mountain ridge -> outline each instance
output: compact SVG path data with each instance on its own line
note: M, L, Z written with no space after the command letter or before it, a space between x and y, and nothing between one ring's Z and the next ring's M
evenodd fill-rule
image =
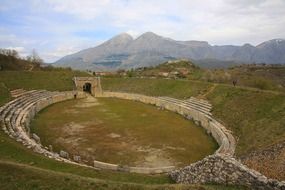
M151 32L147 32L135 38L126 33L122 33L113 37L110 39L95 47L85 49L73 54L65 56L54 63L52 65L63 67L70 67L82 70L88 69L98 71L124 69L128 69L142 67L154 66L166 61L176 59L205 60L210 59L219 61L231 61L239 63L278 63L285 64L285 39L274 39L263 42L256 46L246 43L242 46L228 45L211 45L206 41L198 41L194 40L184 41L179 41L161 36Z

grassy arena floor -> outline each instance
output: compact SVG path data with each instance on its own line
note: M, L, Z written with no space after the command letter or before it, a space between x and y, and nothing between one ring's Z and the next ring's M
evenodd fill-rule
M56 151L62 150L66 150L70 153L82 156L84 160L88 160L90 164L95 160L124 165L149 167L168 166L174 165L179 166L184 166L197 161L208 155L213 153L218 147L213 138L207 135L203 129L197 126L192 122L185 119L179 115L169 111L163 110L158 110L157 107L138 102L113 98L91 98L79 100L73 100L53 105L42 111L31 124L32 130L41 137L42 143L46 145L52 144Z

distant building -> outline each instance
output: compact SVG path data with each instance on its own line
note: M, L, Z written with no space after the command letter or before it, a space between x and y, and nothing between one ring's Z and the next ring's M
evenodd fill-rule
M168 77L169 76L169 72L159 72L158 74L159 76Z

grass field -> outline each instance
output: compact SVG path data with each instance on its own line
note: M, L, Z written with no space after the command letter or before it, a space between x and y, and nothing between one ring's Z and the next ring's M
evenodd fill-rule
M213 153L218 147L214 140L211 136L207 135L203 128L196 126L193 122L186 119L175 113L165 110L158 110L157 107L138 102L113 98L91 98L79 100L73 100L53 105L42 111L31 124L31 129L40 136L42 141L47 146L51 143L58 153L61 149L66 150L70 153L80 155L92 165L94 160L123 165L147 167L180 166L185 166L197 161Z
M0 170L1 176L0 178L1 190L38 190L42 189L47 190L110 190L153 190L218 190L246 190L247 188L243 187L239 187L216 185L188 185L166 184L157 184L151 185L131 183L125 183L114 181L99 180L94 178L88 178L66 173L56 172L49 170L42 169L35 167L31 166L0 161Z
M208 99L213 103L214 110L213 111L214 115L222 121L227 127L233 131L235 136L238 141L238 145L236 151L238 155L246 154L252 151L264 148L268 146L285 140L285 96L281 94L275 94L268 92L256 91L252 91L234 88L230 88L223 86L218 86L213 92L208 95Z
M231 129L238 140L237 155L245 155L253 150L258 150L281 141L285 141L284 132L284 126L285 98L284 94L280 93L240 87L234 88L228 85L217 84L216 86L212 83L174 80L152 79L137 79L133 78L127 79L120 78L106 79L102 78L102 87L107 90L131 92L157 96L169 96L182 99L192 96L198 96L205 97L210 100L214 107L213 113L226 127ZM200 186L196 187L190 186L169 185L172 183L167 176L153 176L92 170L58 162L34 153L12 139L11 139L0 130L0 152L1 172L0 183L2 189L64 189L82 189L71 181L82 180L79 184L84 188L89 189L123 189L162 188L159 184L164 184L163 188L170 189L243 189L240 187L224 187L220 185ZM0 105L6 102L11 98L8 89L22 88L29 89L72 90L72 83L71 79L74 73L65 74L60 72L44 73L47 71L31 72L6 72L0 71ZM101 188L87 185L90 183L100 183L89 178L103 179ZM155 184L160 186L149 187L144 184ZM117 184L124 184L127 182L132 183L123 187ZM66 179L71 175L76 178L69 177L73 180ZM28 183L30 178L35 179ZM52 187L49 185L54 182Z
M58 90L59 91L72 90L73 88L73 84L72 80L73 76L88 76L88 74L83 72L63 70L64 71L32 71L34 72L26 71L1 71L0 74L0 83L4 83L9 89L12 89L23 88L27 90L32 89L44 89L54 91Z

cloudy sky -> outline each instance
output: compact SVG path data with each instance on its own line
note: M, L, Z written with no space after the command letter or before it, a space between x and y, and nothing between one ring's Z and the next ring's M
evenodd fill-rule
M278 38L285 38L285 0L154 0L52 0L1 0L0 9L0 48L12 48L18 50L22 56L27 56L34 48L46 62L53 62L65 55L73 53L85 48L93 47L114 36L125 31L135 37L147 31L151 31L163 36L172 38L178 40L203 40L216 45L228 44L241 45L245 43L249 43L256 45L266 40Z

